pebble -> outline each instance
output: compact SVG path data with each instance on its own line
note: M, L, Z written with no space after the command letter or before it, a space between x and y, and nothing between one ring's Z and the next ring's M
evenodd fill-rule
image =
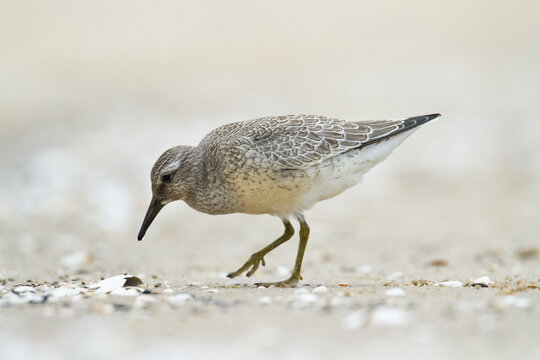
M389 289L385 292L386 296L395 297L401 297L406 295L405 291L403 289L399 288L393 288Z
M219 293L219 290L214 288L213 289L209 289L204 291L206 293Z
M350 285L346 282L340 282L339 281L338 286L342 287L346 287Z

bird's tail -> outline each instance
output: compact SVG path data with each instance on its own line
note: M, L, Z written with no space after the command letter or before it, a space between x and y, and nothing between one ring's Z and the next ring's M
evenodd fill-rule
M369 127L371 130L366 141L362 142L362 147L389 139L391 137L417 127L441 116L442 115L437 113L433 114L412 117L404 119L394 120L362 122L362 125Z

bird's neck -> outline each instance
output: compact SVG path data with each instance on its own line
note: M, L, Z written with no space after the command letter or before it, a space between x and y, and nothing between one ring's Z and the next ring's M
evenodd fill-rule
M200 147L193 147L188 156L188 162L190 165L190 169L191 174L190 179L186 184L187 190L184 200L189 206L199 211L210 214L222 214L229 213L228 209L229 205L226 200L228 196L228 191L226 185L222 180L219 165L205 158L204 153Z

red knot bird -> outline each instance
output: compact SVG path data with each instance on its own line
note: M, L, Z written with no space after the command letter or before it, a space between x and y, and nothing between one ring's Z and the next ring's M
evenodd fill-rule
M247 277L253 275L260 265L265 265L265 255L291 238L295 231L289 219L296 218L300 225L298 250L292 274L288 280L256 284L266 286L294 287L301 278L301 268L310 230L303 213L317 202L333 197L358 183L367 171L383 160L419 126L440 116L440 113L395 120L350 122L313 115L294 115L262 118L227 124L212 131L196 146L176 146L164 152L155 163L151 172L151 180L153 196L138 235L138 240L142 240L146 231L160 210L171 201L182 200L194 209L209 214L245 213L250 214L268 214L280 217L286 229L279 238L251 256L238 270L227 274L231 279L247 271Z

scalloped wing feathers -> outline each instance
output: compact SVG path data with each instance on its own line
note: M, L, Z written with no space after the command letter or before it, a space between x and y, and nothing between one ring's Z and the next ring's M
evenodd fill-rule
M293 115L274 117L267 117L229 124L214 130L211 134L211 139L221 139L221 143L217 144L221 150L246 152L250 150L256 151L259 157L264 156L280 169L304 169L318 164L327 159L354 149L387 139L392 136L422 124L438 116L434 114L398 120L351 122L314 115Z

